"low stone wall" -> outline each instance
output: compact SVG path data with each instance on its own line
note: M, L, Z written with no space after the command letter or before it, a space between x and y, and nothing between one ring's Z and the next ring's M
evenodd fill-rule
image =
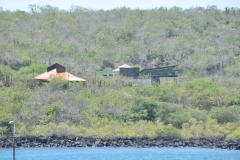
M211 148L217 148L235 150L240 150L240 141L224 141L224 139L207 139L203 138L197 139L169 139L153 138L155 139L149 138L122 138L124 137L119 138L107 139L87 137L62 136L50 136L46 137L40 136L34 137L16 137L15 140L16 144L16 148L37 147L139 147L143 148L156 147L160 148L165 147L188 147ZM0 148L12 148L12 142L13 140L11 136L7 138L0 138Z

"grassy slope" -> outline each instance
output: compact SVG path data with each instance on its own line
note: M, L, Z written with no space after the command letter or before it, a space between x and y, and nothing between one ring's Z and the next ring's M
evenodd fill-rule
M70 13L50 6L42 6L29 13L20 11L10 12L1 10L0 63L1 79L10 76L15 84L8 88L2 83L0 93L0 125L0 135L7 135L12 131L6 123L15 117L18 124L18 135L25 135L70 134L77 135L107 137L124 136L164 136L163 128L174 136L191 137L218 137L239 138L239 133L240 104L238 67L240 48L239 33L239 23L240 10L232 8L228 11L221 11L214 7L185 9L174 7L168 10L161 8L149 10L131 10L127 8L114 9L109 11L99 11L89 10L79 7L72 8ZM167 65L178 64L179 76L177 84L168 83L143 87L137 85L130 87L123 85L127 80L116 78L106 81L98 79L97 84L93 83L94 79L93 74L96 70L106 70L115 68L123 63L144 68L158 67ZM68 89L62 87L65 82L55 80L42 87L38 87L35 82L31 80L33 76L44 72L47 66L56 62L65 66L69 72L88 79L87 88L72 83ZM170 129L164 128L168 125Z

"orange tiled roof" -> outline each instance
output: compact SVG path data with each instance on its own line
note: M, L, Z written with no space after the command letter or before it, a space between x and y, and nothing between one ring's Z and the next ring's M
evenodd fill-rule
M64 80L73 81L86 81L86 80L75 76L75 75L72 74L67 72L57 72L56 69L54 69L52 70L44 73L35 77L35 79L40 80L46 81L50 81L53 78L59 78Z

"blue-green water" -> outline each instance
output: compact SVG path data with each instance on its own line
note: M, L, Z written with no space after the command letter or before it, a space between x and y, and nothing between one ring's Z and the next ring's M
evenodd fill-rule
M192 148L191 148L16 148L16 160L240 160L240 151L217 149ZM0 160L12 160L12 149L0 149Z

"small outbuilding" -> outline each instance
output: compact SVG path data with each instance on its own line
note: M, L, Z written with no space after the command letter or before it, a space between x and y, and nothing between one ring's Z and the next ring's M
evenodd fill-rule
M110 71L101 71L95 72L95 76L99 76L110 77L115 75L119 75L120 73L120 75L128 77L136 77L136 74L133 75L135 76L133 76L132 72L134 71L137 72L138 74L139 70L138 68L137 71L135 70L137 69L129 65L125 64L124 64L115 69Z

